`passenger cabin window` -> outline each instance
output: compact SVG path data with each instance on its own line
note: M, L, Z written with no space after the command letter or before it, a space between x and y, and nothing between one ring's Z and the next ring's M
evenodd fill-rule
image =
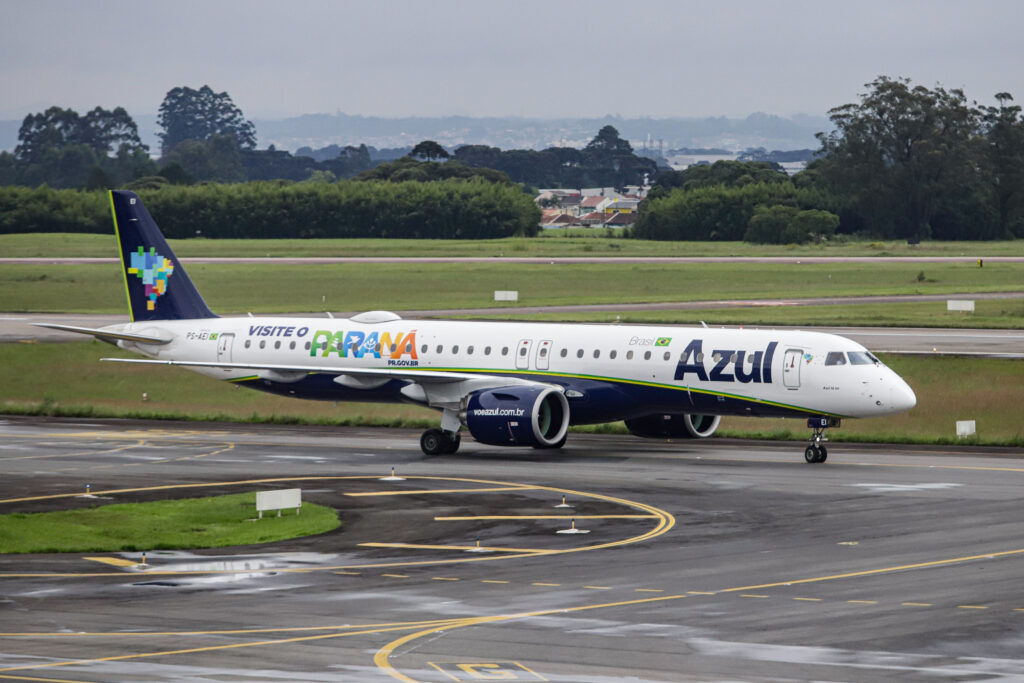
M629 350L626 355L626 359L628 360L632 360L634 356L634 354L633 350Z
M437 345L436 349L436 353L440 354L441 353L443 352L443 345Z
M568 348L563 348L562 350L561 348L560 356L563 358L567 357L568 350L566 349Z
M828 366L845 365L847 361L843 352L828 352L825 361L825 365Z
M307 341L306 343L305 341L305 350L307 350L307 351L311 349L311 342Z
M471 345L467 347L467 353L468 355L472 355L474 351L474 346Z
M428 349L428 345L427 344L423 344L421 347L421 353L426 353Z
M644 360L650 360L651 356L651 352L650 351L646 351L644 354Z
M274 346L275 349L279 349L280 347L280 340L276 340Z
M509 348L507 347L503 347L501 353L502 356L507 356L509 351Z
M485 356L489 356L491 352L491 348L490 346L486 346L484 350L484 354Z
M265 348L265 344L266 344L265 340L261 340L259 345L261 349Z
M527 355L528 351L527 347L523 346L524 347L521 347L519 351L519 355L522 357Z
M593 357L596 359L600 357L600 351L595 349L593 352Z
M541 358L543 358L547 357L548 350L546 347L542 347L544 348L541 348L539 353Z
M582 358L584 354L584 350L582 349L578 349L577 353L577 357L580 358Z
M613 350L609 352L609 358L611 359L615 359L617 355L617 351Z
M451 353L452 352L453 354L457 354L459 349L459 346L457 345L453 345Z
M290 350L294 350L296 347L296 343L295 341L291 341L289 346Z
M245 342L244 347L246 348L250 348L251 344L251 340L247 339Z
M666 351L663 356L664 360L666 361L670 360L670 352L668 352Z

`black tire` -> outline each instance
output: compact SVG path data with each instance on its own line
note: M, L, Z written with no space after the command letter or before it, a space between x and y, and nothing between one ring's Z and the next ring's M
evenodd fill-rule
M817 462L822 463L826 461L828 455L827 450L825 446L821 446L819 449L819 454Z
M453 454L458 451L461 441L461 435L458 433L453 434L445 433L446 443L445 454Z
M819 462L819 456L818 449L813 445L809 445L805 450L804 454L806 463L812 464Z
M421 449L425 455L432 456L441 454L445 452L448 445L448 440L440 429L428 429L421 436L420 443Z

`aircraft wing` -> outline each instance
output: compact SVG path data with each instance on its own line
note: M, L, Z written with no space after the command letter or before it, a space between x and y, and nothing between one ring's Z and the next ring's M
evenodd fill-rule
M110 341L119 340L130 341L138 343L160 345L169 343L172 339L102 329L73 326L49 323L31 323L35 326L52 329L81 334L91 335L98 338L103 341Z
M400 379L422 384L441 384L472 381L477 389L480 382L493 386L506 386L524 384L544 384L517 378L486 374L429 370L412 367L378 368L360 368L328 366L241 363L166 360L122 358L102 358L103 361L130 363L157 364L188 367L220 368L227 370L249 370L288 374L312 373L346 375L351 377Z

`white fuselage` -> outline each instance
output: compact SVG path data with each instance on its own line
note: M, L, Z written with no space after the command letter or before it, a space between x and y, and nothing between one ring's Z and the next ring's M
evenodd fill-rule
M895 413L912 407L917 400L908 384L858 344L838 335L792 330L744 330L700 327L407 320L377 312L349 318L249 317L131 323L119 327L122 331L173 339L161 347L122 340L118 345L158 360L264 365L364 369L398 369L410 376L422 371L444 371L516 378L562 386L569 399L573 423L601 422L661 411L698 412L703 414L868 417ZM415 392L401 391L411 380L369 379L343 376L332 381L313 382L310 374L275 369L191 368L206 375L288 395L331 400L375 400L418 401Z

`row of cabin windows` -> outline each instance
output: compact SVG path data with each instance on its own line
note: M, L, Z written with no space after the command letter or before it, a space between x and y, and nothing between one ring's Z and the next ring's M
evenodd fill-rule
M275 349L280 349L282 344L281 340L275 340L273 347ZM260 340L258 346L261 349L266 348L267 340ZM289 341L288 348L293 351L296 347L296 341ZM251 347L252 341L251 339L246 339L244 345L247 349ZM304 347L308 351L311 347L311 342L306 341Z
M628 350L625 355L626 360L634 360L634 350ZM539 352L540 358L546 358L548 351L547 347L542 347ZM473 355L475 348L472 344L466 347L466 355ZM527 356L528 348L524 346L519 349L519 356ZM486 346L483 351L483 355L488 356L492 353L492 346ZM644 351L643 359L649 361L652 357L652 351ZM609 359L617 359L617 350L611 350L608 354ZM577 349L576 358L583 358L585 354L584 349ZM281 340L274 340L273 349L280 349L282 344ZM662 358L666 361L671 360L671 352L665 351ZM698 363L703 362L704 353L698 353L695 359ZM296 347L296 340L288 342L288 348L293 351ZM560 355L565 359L568 355L568 348L562 348ZM456 355L459 351L459 345L453 345L450 352ZM595 359L600 358L601 354L600 350L595 349L592 353ZM259 349L266 348L267 340L259 340ZM502 347L501 356L507 356L509 352L509 347ZM409 354L412 350L412 344L406 344L404 351ZM437 345L436 353L441 354L444 349L444 345ZM851 361L855 364L859 364L872 361L853 360L851 352ZM250 348L253 340L247 339L244 344L245 348ZM722 357L716 353L711 358L717 363ZM734 363L737 359L737 354L733 353L728 360ZM307 341L303 344L306 351L310 350L311 342ZM390 350L393 354L397 349L397 344L390 344ZM421 352L426 353L429 347L424 343L421 347ZM377 344L375 350L379 353L382 349L382 345ZM321 348L327 349L327 342L322 342ZM359 348L356 344L350 349L354 352ZM748 362L752 362L753 358L749 355Z

